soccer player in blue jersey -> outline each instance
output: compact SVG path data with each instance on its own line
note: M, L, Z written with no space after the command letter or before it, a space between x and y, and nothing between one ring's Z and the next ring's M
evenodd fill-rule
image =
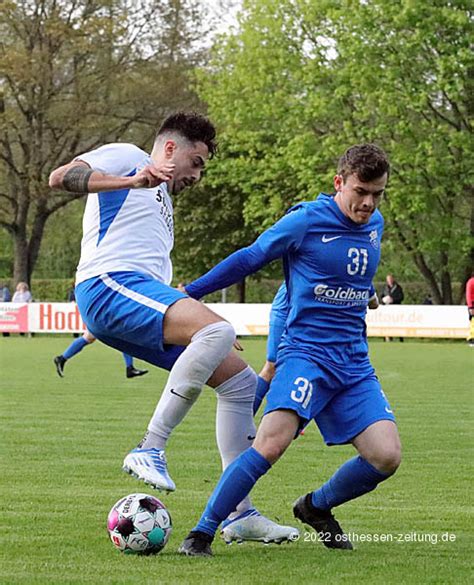
M57 374L61 377L64 377L64 369L67 361L87 347L96 341L96 339L88 330L80 337L72 342L63 353L55 357L53 361L56 367ZM126 368L126 378L132 378L142 376L148 373L148 370L141 370L135 367L133 361L133 357L127 353L123 353L123 356Z
M76 275L76 299L83 321L93 336L112 347L170 371L167 383L141 443L124 458L123 469L156 489L175 491L175 485L168 472L165 451L168 438L190 409L206 383L215 389L217 397L216 435L223 468L250 445L255 434L253 416L256 376L252 369L232 351L235 335L232 326L201 303L170 287L172 276L171 252L174 240L173 207L172 197L199 181L206 162L216 151L215 128L207 118L195 113L179 112L168 117L160 127L150 155L134 145L122 143L107 144L77 157L71 162L53 171L50 177L50 187L88 195L83 221L81 256ZM259 540L267 542L279 542L293 538L298 531L291 527L280 526L257 512L245 497L229 515L228 523L239 540Z
M277 358L276 373L271 385L263 418L253 445L238 457L224 472L199 521L180 546L179 553L192 556L208 556L212 554L210 545L217 529L228 514L282 455L303 426L314 418L327 445L352 443L359 454L348 461L321 487L300 497L294 504L294 515L322 535L326 547L350 549L352 545L331 512L334 507L371 491L395 472L400 462L400 442L394 416L368 357L365 316L371 292L371 283L379 264L383 219L377 208L382 198L390 170L386 154L374 144L364 144L350 147L340 159L334 182L335 196L321 194L316 200L298 205L258 238L254 244L233 254L205 275L186 287L189 296L198 298L238 281L277 258L283 258L289 305L289 313Z

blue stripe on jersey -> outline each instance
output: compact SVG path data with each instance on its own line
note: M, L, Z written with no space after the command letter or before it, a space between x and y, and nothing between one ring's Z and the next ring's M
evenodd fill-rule
M108 229L119 212L131 189L123 189L121 190L98 193L99 203L100 223L97 247L106 234ZM135 169L125 176L134 176L136 173L136 169Z

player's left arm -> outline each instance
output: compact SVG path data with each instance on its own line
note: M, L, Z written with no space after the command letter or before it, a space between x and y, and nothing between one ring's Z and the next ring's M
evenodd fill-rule
M297 250L304 238L307 228L307 213L305 208L301 207L286 215L265 232L252 244L235 252L218 264L207 273L185 287L187 294L192 297L198 299L217 290L227 287L240 281L247 276L256 272L270 262L282 256L291 250Z

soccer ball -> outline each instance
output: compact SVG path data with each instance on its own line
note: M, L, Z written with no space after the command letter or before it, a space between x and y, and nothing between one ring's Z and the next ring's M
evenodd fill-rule
M156 554L164 548L172 531L172 523L170 515L163 503L155 497L144 493L133 493L117 501L110 511L107 521L107 528L112 542L120 551L130 554Z

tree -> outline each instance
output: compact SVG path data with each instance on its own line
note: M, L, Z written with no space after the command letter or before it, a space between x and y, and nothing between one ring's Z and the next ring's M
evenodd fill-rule
M243 210L245 197L232 172L234 159L234 154L225 148L225 137L220 137L224 142L216 161L211 161L203 184L179 194L175 201L175 249L173 260L178 268L176 276L180 282L188 282L202 274L225 257L236 250L251 243L258 233L244 223ZM245 302L245 280L237 284L239 302Z
M463 280L474 262L472 231L474 212L472 181L473 156L472 121L472 85L473 59L469 44L472 15L466 2L436 2L404 0L344 0L340 2L303 0L247 0L240 18L241 30L216 46L212 63L214 75L201 79L202 95L208 102L211 114L221 121L232 150L240 153L233 167L245 196L244 212L247 225L266 227L293 202L315 196L314 185L330 191L337 158L350 144L372 140L384 146L393 161L393 170L383 209L387 219L387 235L398 255L403 254L407 262L413 262L429 286L436 303L453 303L453 280Z
M0 226L9 232L14 242L14 281L29 281L36 264L46 223L53 214L84 194L52 192L48 187L48 175L52 169L70 160L76 155L105 142L119 140L134 141L141 145L150 144L160 119L173 110L201 106L190 84L192 72L205 53L202 41L201 13L191 0L173 0L161 1L141 0L131 3L126 0L89 0L80 3L75 0L5 0L0 6L0 170Z

